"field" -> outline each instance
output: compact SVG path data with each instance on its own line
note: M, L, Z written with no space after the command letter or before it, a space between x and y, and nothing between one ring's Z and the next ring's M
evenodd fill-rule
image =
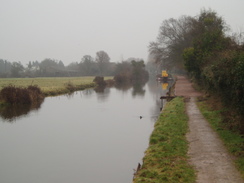
M0 90L4 87L10 85L12 85L18 87L26 87L30 85L35 85L39 86L42 92L47 96L56 95L65 93L69 92L70 89L76 90L88 88L96 86L93 80L96 77L61 77L53 78L55 77L51 77L49 78L0 78ZM107 77L104 79L111 79L111 77Z

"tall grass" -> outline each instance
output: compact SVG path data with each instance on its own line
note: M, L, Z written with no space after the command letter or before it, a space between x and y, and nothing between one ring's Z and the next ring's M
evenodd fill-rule
M185 112L185 105L183 99L178 97L167 103L164 109L159 118L155 124L155 128L151 135L150 139L150 143L148 148L145 153L143 160L143 164L141 169L137 172L134 179L134 183L181 183L193 183L195 180L195 174L194 170L192 166L188 164L188 159L187 155L188 145L185 135L186 135L188 128L188 118Z

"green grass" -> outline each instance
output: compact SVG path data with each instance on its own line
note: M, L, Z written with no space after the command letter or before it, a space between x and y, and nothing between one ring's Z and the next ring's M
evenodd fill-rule
M96 83L92 82L95 77L50 77L46 78L0 78L0 90L4 87L9 85L13 85L17 87L26 87L30 85L35 85L39 86L42 92L47 96L63 94L69 92L70 86L72 86L74 90L79 90L87 88L94 87ZM111 79L111 77L105 77L105 79Z
M188 118L185 112L185 106L183 98L177 97L170 102L166 104L163 111L155 124L154 130L151 135L150 140L149 146L145 153L143 160L143 164L141 169L137 173L134 180L134 183L162 183L166 182L175 183L191 183L195 182L196 175L194 170L192 166L188 164L187 149L188 151L188 144L185 136L187 132L188 128Z
M241 173L243 178L244 178L244 140L243 136L237 133L226 128L222 122L223 118L220 110L214 110L208 105L206 101L202 101L197 103L198 107L203 115L213 128L219 135L222 140L230 153L235 156L235 162L237 166L237 167Z

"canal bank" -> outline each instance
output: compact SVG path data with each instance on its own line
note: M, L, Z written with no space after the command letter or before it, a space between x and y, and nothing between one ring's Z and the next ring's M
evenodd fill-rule
M188 128L187 124L188 118L185 112L185 106L183 97L177 97L166 104L155 125L149 141L149 146L145 153L142 166L135 174L133 182L138 183L144 182L151 183L173 182L177 183L182 182L186 183L189 182L194 182L195 178L194 170L192 166L188 164L187 150L188 144L185 135L187 132Z
M42 100L34 100L38 97L33 96L33 92L29 88L35 89L34 91L39 90L38 94L40 98L50 97L67 94L71 94L74 92L97 87L99 84L94 81L94 77L47 77L43 78L0 78L0 109L13 104L19 104L23 103L28 104L33 102L39 105L41 106ZM103 82L109 87L113 77L106 76L108 77L103 78ZM23 93L30 98L32 102L26 102L26 97L23 96ZM2 93L3 88L6 90ZM21 101L24 100L24 102Z

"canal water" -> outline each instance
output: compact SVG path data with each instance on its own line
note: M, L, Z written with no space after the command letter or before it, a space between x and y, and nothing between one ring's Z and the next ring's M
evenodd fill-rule
M139 86L120 88L107 88L97 91L90 89L67 95L46 98L40 106L22 114L18 113L18 117L14 116L6 115L7 112L1 113L0 122L0 183L65 183L69 182L92 183L128 183L132 182L134 170L142 160L145 151L148 146L149 138L161 109L163 105L163 101L159 99L161 95L165 95L168 86L152 81L143 86Z

